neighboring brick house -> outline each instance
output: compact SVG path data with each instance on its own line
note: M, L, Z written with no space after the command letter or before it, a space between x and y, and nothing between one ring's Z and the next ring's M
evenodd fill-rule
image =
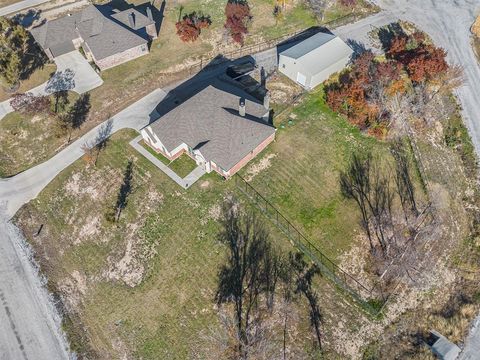
M145 14L133 8L122 11L116 10L108 6L90 5L79 11L57 19L49 21L40 26L33 28L31 32L36 41L41 45L47 55L51 59L82 47L88 59L93 61L102 71L149 53L148 42L157 37L156 25L150 8L146 8Z
M202 165L208 173L215 171L224 177L229 178L239 170L275 139L275 128L269 124L270 110L239 89L229 84L219 81L199 92L146 127L141 131L144 141L157 152L172 160L185 153L195 160L198 165Z

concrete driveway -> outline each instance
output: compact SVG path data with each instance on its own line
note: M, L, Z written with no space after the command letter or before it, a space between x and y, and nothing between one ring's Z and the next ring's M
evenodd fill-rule
M101 78L91 66L85 58L81 55L79 51L74 51L55 58L55 62L57 66L57 73L63 72L64 73L69 70L72 70L74 74L73 81L73 86L70 90L80 94L90 91L97 87L101 86L104 82Z
M81 94L90 91L103 84L103 80L90 65L86 59L78 51L74 51L55 58L55 62L57 66L57 71L48 81L32 89L27 92L37 95L45 95L64 90L69 90ZM14 111L10 104L10 99L0 103L0 120L9 113Z

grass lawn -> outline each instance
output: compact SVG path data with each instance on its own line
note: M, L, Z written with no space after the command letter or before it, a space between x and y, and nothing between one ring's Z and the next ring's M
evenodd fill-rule
M123 131L114 135L106 151L101 154L96 168L85 169L85 161L80 160L57 177L40 196L25 208L19 216L20 221L35 228L37 215L49 223L44 234L45 243L39 255L48 257L49 261L42 261L43 268L48 270L50 281L60 292L77 271L89 284L88 296L84 296L77 315L88 330L92 345L99 358L105 358L117 353L119 349L112 349L116 340L144 359L173 358L187 358L194 349L192 341L200 331L216 321L212 309L216 269L222 252L219 244L213 240L218 225L214 220L216 206L222 198L218 196L230 185L215 175L207 176L187 191L183 191L165 175L127 144L137 133L133 131ZM103 215L114 205L127 159L134 159L134 191L118 224L109 224ZM125 286L138 276L144 281L134 288ZM132 255L136 258L132 263L124 264L126 257ZM132 253L126 253L126 246L131 246ZM76 294L68 294L69 299L75 299ZM68 220L72 215L76 221Z
M14 112L5 116L0 122L0 177L10 176L27 169L48 159L66 145L67 137L58 135L57 119L52 116L41 114L33 116ZM70 105L78 98L77 93L69 92ZM77 133L84 129L78 129Z
M321 89L308 95L302 104L293 110L292 115L276 121L277 139L267 150L270 155L270 166L253 177L250 183L313 241L331 257L335 258L349 248L353 237L360 231L356 209L352 203L342 198L338 182L339 171L344 170L352 153L358 150L368 150L388 160L390 157L388 148L385 144L363 134L344 119L331 112L322 99L323 93ZM241 175L247 179L251 176L248 168L241 171ZM263 160L257 159L254 164L259 164ZM347 228L346 223L350 224Z
M155 151L142 140L138 143L143 147L147 150L147 151L153 155L159 160L166 165L168 165L172 162L171 161L161 154Z
M187 155L186 154L182 154L181 156L170 163L169 167L178 175L182 178L186 176L197 167L197 165L194 160Z
M20 86L16 92L23 93L28 91L40 85L49 80L51 76L56 70L56 65L53 63L48 63L41 68L37 69L29 78L20 82ZM5 91L3 87L0 86L0 102L8 99L13 95Z
M48 275L50 288L62 295L70 317L67 328L77 349L85 349L85 343L77 339L87 336L96 358L121 357L124 353L143 359L182 359L194 357L202 347L202 337L208 329L219 325L213 304L218 267L224 256L224 247L215 241L221 204L226 195L235 191L234 181L224 181L214 173L205 176L188 190L181 189L127 143L138 135L134 130L123 130L113 136L105 152L101 154L96 168L81 159L65 170L35 199L21 209L16 220L35 249L42 268ZM279 131L277 140L241 173L252 178L251 183L278 206L280 210L301 226L331 254L336 255L348 248L355 233L357 214L354 204L341 200L336 180L338 170L343 169L347 158L354 149L366 147L385 153L384 145L362 135L343 120L325 109L320 91L312 94L293 111L297 116L295 124ZM108 223L106 215L115 204L126 165L131 158L134 162L133 191L118 224ZM289 248L285 238L272 229L276 246ZM300 331L298 345L308 347L312 340ZM269 167L258 171L258 162L269 158L273 154ZM41 236L33 237L40 224L44 224ZM86 329L85 333L71 324L81 324ZM329 296L338 297L330 287ZM342 222L352 225L344 229Z
M186 176L197 167L197 165L194 160L187 155L183 154L178 158L172 161L171 161L161 154L155 151L142 140L141 139L140 143L147 151L153 155L163 163L171 168L176 174L182 178Z

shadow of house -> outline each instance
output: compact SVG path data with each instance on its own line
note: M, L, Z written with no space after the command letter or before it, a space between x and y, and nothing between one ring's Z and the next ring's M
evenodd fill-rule
M224 74L227 67L246 59L227 60L220 55L193 77L171 90L156 108L156 119L141 131L145 142L156 151L173 161L184 152L191 157L208 172L215 171L225 178L230 177L267 146L275 137L275 129L269 124L270 109L265 107L265 104L249 94L234 80L226 81Z

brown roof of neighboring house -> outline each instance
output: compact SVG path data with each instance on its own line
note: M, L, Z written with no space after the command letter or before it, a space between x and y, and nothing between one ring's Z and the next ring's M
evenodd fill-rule
M42 25L31 30L32 34L37 42L45 49L49 48L54 49L59 48L60 45L81 37L85 41L96 60L99 60L147 43L148 41L134 32L137 28L129 28L128 23L124 24L112 17L121 13L110 15L110 8L101 8L94 5L90 5L79 11L57 19L49 21ZM147 23L143 19L141 23ZM142 16L137 15L139 19ZM60 48L67 48L62 46ZM54 56L61 54L54 54Z
M151 124L151 128L169 152L184 143L194 149L198 149L207 161L213 161L225 171L229 170L271 135L275 133L275 128L268 124L261 118L269 112L264 106L238 88L222 82L207 87ZM246 117L239 116L239 103L241 98L246 100Z

